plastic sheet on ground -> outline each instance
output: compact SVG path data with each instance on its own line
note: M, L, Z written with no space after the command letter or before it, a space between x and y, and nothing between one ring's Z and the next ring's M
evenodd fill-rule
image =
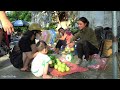
M50 68L49 70L50 74L57 77L61 77L66 75L78 72L84 72L88 70L88 68L81 67L77 65L67 61L65 63L70 67L70 71L66 72L60 72L53 68Z
M101 58L100 55L96 54L94 54L93 56L92 54L92 59L91 63L88 64L90 65L86 66L91 69L94 69L99 70L97 69L101 70L99 69L104 70L105 70L107 65L107 60L109 59L105 58Z

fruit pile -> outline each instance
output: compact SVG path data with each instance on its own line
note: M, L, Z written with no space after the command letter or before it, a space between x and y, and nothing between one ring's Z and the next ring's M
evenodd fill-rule
M62 54L66 54L74 51L74 48L72 48L66 47L64 51L63 50Z
M66 72L70 71L70 69L66 64L62 62L57 58L54 56L50 55L51 61L52 59L52 64L49 65L51 66L49 67L54 68L60 72Z

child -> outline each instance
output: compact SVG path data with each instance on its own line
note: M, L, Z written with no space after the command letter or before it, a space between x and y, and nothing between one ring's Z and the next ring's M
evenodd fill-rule
M33 59L31 67L31 72L37 77L43 76L41 77L44 79L49 79L53 77L47 74L48 72L49 64L52 64L52 62L49 56L47 55L46 55L48 51L48 47L46 43L43 41L39 41L37 44L38 52L37 56Z

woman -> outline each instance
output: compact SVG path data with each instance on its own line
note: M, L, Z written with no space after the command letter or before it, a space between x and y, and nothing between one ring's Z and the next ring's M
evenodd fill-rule
M88 57L93 54L98 54L99 50L98 49L98 44L97 39L95 33L89 26L89 21L84 17L80 17L82 18L79 18L78 22L78 26L79 30L78 33L75 34L71 40L71 43L69 43L70 48L71 47L73 47L75 43L74 41L78 39L79 39L76 44L77 45L76 49L78 54L78 59L79 57L81 61L84 54L85 55L85 59L87 60L91 59Z
M31 30L31 31L28 31L24 34L23 35L19 42L19 45L20 49L23 53L23 68L21 68L21 71L28 71L29 70L29 66L32 59L36 56L37 52L36 43L35 42L36 34L40 34L41 36L41 32L40 29L42 28L38 28L38 25L33 26L37 28L33 28L29 29L31 28L28 29Z
M64 28L59 28L58 31L61 36L62 37L58 38L59 40L56 45L55 50L56 53L59 53L59 51L62 45L64 48L69 42L70 44L70 41L72 37L73 36L71 32L63 29Z

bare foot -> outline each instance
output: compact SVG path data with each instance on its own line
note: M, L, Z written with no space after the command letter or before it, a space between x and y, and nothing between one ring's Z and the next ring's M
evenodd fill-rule
M19 70L23 71L27 71L25 72L31 71L27 68L22 68Z
M52 77L53 76L47 75L43 75L43 79L51 79Z

